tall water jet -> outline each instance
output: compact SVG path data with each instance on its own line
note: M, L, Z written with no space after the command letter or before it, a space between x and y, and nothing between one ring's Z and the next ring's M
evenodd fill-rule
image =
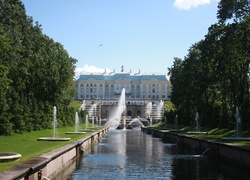
M53 108L53 136L54 138L57 137L57 118L56 113L57 115L57 109L55 105Z
M78 112L76 112L75 117L75 132L78 132L79 130L79 119Z
M205 131L200 131L200 117L198 112L196 112L195 116L195 120L196 130L194 131L188 131L187 134L207 134L207 132Z
M53 127L53 137L41 137L36 140L40 141L67 141L71 139L72 138L59 138L57 132L57 109L55 105L53 108L53 123L52 121Z
M199 130L199 115L197 111L195 116L196 128L197 133Z
M174 121L174 128L169 130L171 131L169 132L181 132L184 130L179 129L179 124L178 120L179 122L178 115L176 115Z
M64 134L83 134L87 132L80 131L79 126L80 125L78 112L76 112L75 117L75 131L73 132L67 132Z
M237 106L236 108L235 118L236 122L236 137L240 137L240 136L241 132L240 134L241 126L241 121L239 111Z
M175 127L178 131L178 115L176 115L175 118L174 122L175 120Z
M88 129L88 115L86 115L85 124L85 129Z
M241 120L239 111L238 107L236 107L236 111L234 115L235 117L235 121L236 125L235 123L236 128L235 126L236 136L234 137L225 137L221 138L224 140L231 141L250 141L250 138L248 137L241 137Z
M116 129L120 124L121 118L122 120L122 115L126 115L124 114L125 112L126 107L125 100L125 90L123 87L120 98L118 102L118 105L117 106L111 114L111 116L110 116L108 121L107 124L108 125L110 129Z

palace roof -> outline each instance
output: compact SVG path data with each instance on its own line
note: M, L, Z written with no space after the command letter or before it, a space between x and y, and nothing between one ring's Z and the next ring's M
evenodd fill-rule
M145 80L156 79L162 81L167 81L166 74L158 73L134 73L136 74L128 73L121 72L119 73L108 73L110 74L104 73L89 73L81 74L77 81L82 80L86 80L93 79L97 80L114 81L122 78L127 79L133 81L140 81Z

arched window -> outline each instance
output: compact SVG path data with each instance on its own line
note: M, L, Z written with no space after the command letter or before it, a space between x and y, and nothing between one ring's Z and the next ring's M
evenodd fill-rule
M132 116L132 113L129 109L127 112L127 116Z
M138 110L137 112L137 116L141 116L141 111Z

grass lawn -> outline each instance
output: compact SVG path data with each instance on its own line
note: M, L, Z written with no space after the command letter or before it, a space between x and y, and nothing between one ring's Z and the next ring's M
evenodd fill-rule
M59 138L60 137L64 137L71 138L71 140L69 141L61 141L57 142L53 141L37 141L37 138L42 137L52 137L53 135L53 130L51 129L49 130L35 131L27 133L20 134L16 134L12 136L0 136L0 152L13 152L21 154L22 156L19 161L1 162L0 163L0 172L2 172L9 169L15 165L24 161L30 158L39 156L45 153L50 151L67 144L71 143L76 140L80 139L89 134L93 132L88 132L85 134L65 134L65 132L73 132L75 131L75 127L71 126L73 127L69 127L59 128L57 130ZM84 129L84 126L80 128ZM91 126L90 124L89 127Z
M186 134L186 135L203 139L207 139L216 141L221 142L228 143L240 146L249 147L250 147L250 141L236 141L238 140L224 141L221 139L224 137L235 137L236 133L235 134L235 130L226 129L213 128L215 129L203 128L202 127L198 130L201 131L207 132L207 134ZM160 122L158 124L154 124L149 128L158 129L164 132L170 132L171 129L175 129L175 125L173 124L168 124L166 128L164 125L164 123ZM194 126L179 126L180 134L184 134L189 131L196 131L196 127ZM244 133L243 131L241 137L250 137L250 133L245 131ZM177 133L179 132L175 132L173 133Z
M78 109L82 104L82 100L71 100L70 105L70 107L73 107L77 112L78 110Z

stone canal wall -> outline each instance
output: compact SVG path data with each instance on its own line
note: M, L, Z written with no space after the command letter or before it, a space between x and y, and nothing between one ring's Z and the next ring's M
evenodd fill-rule
M0 174L0 179L7 180L21 179L22 180L30 180L51 179L55 177L58 173L69 166L72 162L76 160L76 158L82 154L86 151L95 143L108 132L108 127L101 130L84 137L84 138L64 146L42 155L38 157L32 158L16 166L12 169L4 172Z
M195 150L201 154L203 153L209 157L213 158L217 160L222 160L226 162L231 163L240 167L245 168L249 168L250 170L250 148L246 147L237 146L229 143L219 142L215 142L215 141L196 138L187 135L168 132L163 132L159 130L156 130L148 128L142 128L142 131L146 132L148 134L152 134L152 136L162 138L163 142L177 143L180 147L187 148L191 148Z

